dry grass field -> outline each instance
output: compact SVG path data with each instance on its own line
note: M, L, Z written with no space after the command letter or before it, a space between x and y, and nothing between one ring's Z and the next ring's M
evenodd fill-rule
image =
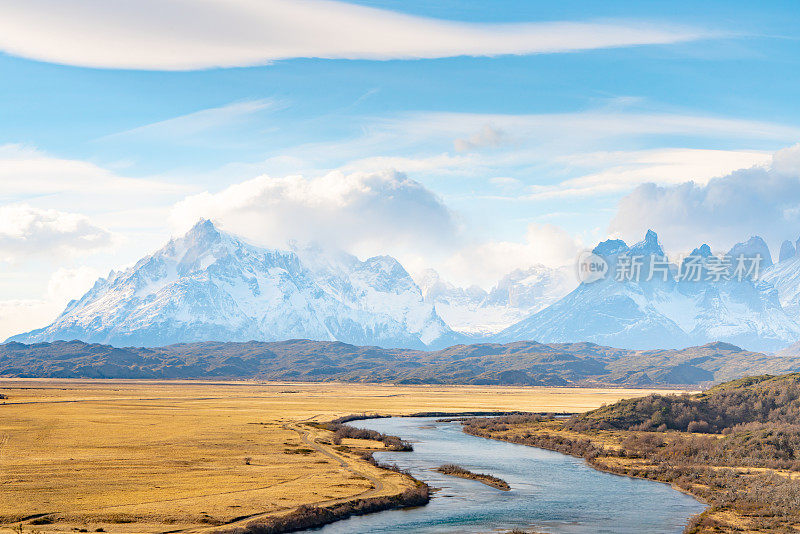
M645 390L390 385L235 382L196 382L4 379L0 381L0 393L9 396L0 405L0 532L51 532L99 531L127 533L194 532L245 522L264 515L286 513L301 504L331 503L361 497L397 494L410 483L403 475L376 468L331 446L328 432L301 424L307 421L325 421L342 415L365 412L404 414L425 411L455 412L484 410L583 411L623 398L648 394Z

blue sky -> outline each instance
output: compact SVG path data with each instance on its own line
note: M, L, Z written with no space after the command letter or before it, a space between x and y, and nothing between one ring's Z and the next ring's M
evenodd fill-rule
M432 265L458 283L489 286L506 271L534 263L567 264L576 251L612 234L634 241L653 225L669 250L684 251L706 240L719 249L761 232L775 250L784 238L797 238L795 183L800 162L792 147L800 141L800 10L794 2L660 2L365 1L349 3L222 0L104 3L80 0L66 10L53 0L32 0L22 5L0 5L0 319L22 318L10 328L37 326L100 274L135 261L202 216L265 246L280 246L288 240L322 240L360 255L391 252L414 271ZM738 225L709 219L734 193L774 179L783 185L762 188L755 212ZM686 233L695 220L703 229Z

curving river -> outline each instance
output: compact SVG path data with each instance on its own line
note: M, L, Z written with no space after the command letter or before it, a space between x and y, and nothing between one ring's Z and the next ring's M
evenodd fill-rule
M463 433L459 422L436 422L435 418L388 418L355 421L348 424L398 436L414 443L414 452L379 452L374 455L382 463L396 464L438 490L428 505L414 509L387 511L340 521L313 531L325 534L421 533L484 533L520 528L552 533L592 533L637 534L680 533L690 517L703 511L705 505L665 484L604 473L588 467L583 460L536 448L479 438ZM444 463L456 463L473 471L489 473L507 481L513 489L507 493L475 481L449 477L433 470Z

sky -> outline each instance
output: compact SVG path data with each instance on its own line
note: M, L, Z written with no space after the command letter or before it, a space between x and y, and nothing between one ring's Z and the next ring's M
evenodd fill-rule
M101 275L130 265L205 217L259 245L282 248L289 242L315 241L359 255L392 254L414 274L432 266L456 284L491 287L505 272L539 263L552 266L571 264L581 251L610 236L636 242L652 227L668 251L685 252L705 242L718 251L760 234L776 253L782 241L800 236L800 9L795 2L516 1L490 0L423 2L415 0L343 2L308 0L81 0L0 0L0 337L45 325Z

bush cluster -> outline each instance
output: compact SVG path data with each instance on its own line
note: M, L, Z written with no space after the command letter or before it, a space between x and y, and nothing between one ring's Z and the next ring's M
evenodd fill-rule
M342 439L348 438L353 439L364 439L382 442L388 450L395 451L413 451L413 446L409 443L396 436L387 435L373 430L355 428L349 425L333 422L327 424L326 428L334 433L332 440L334 444L340 445Z
M407 489L398 495L360 499L326 507L308 506L302 506L287 515L252 522L244 527L230 530L225 534L280 534L324 526L335 521L358 515L362 515L379 511L412 506L420 506L426 504L430 499L428 486L422 483L418 483L414 487Z
M567 429L578 431L595 430L632 430L655 431L677 430L685 432L706 433L720 433L734 426L755 423L800 424L800 373L775 377L767 375L743 379L723 384L703 393L692 395L660 395L656 394L634 399L627 399L572 418L566 425Z

